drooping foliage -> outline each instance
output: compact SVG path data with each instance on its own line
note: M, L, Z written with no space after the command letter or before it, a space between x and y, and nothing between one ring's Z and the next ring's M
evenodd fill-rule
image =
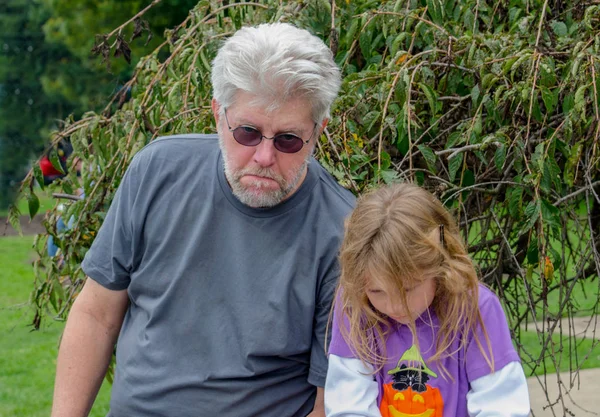
M72 173L56 187L66 195L83 186L86 199L71 201L61 216L75 219L71 228L59 234L55 227L58 211L48 214L46 224L65 257L48 258L45 254L46 236L36 240L41 259L36 265L37 279L33 298L38 309L36 325L46 312L63 319L85 278L79 265L100 225L131 158L139 149L160 135L191 132L215 132L210 109L210 62L221 41L241 26L276 21L289 21L323 38L331 47L345 79L327 130L318 142L316 156L339 182L358 194L378 184L396 181L414 181L433 191L456 215L483 280L501 295L527 372L547 371L546 366L561 367L561 351L571 352L569 367L576 372L586 358L576 355L577 343L570 328L560 324L559 317L572 317L585 305L571 295L585 283L597 283L600 269L600 207L599 140L600 4L564 0L450 0L340 1L311 0L307 1L218 2L201 0L182 24L166 33L167 40L151 54L141 59L129 84L131 99L118 94L103 114L89 113L54 134L54 140L69 138L84 165L81 181ZM519 344L524 323L534 321L541 350L529 353ZM36 199L30 188L40 172L31 172L22 193L36 212ZM580 314L595 315L598 311L598 301L588 303ZM571 388L562 384L561 393Z

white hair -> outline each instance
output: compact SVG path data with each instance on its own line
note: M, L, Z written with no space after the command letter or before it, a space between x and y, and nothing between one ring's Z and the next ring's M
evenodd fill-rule
M256 104L264 105L267 111L272 111L291 98L301 97L307 99L312 107L312 118L315 123L320 123L330 115L330 108L338 93L341 83L341 75L330 50L321 39L304 30L287 23L260 24L256 27L246 27L239 30L223 44L212 64L212 81L214 98L220 105L221 111L234 103L236 94L240 90L246 91L256 97Z

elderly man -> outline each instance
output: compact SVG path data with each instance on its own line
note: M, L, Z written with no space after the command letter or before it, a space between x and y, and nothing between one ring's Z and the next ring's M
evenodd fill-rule
M326 377L325 331L338 272L337 252L343 231L343 221L355 202L352 194L340 187L310 155L328 120L330 107L340 87L340 73L329 50L319 38L288 24L277 23L241 29L225 42L213 63L212 79L214 91L212 107L219 135L186 135L166 137L152 142L135 156L120 186L101 229L82 266L89 278L71 309L58 358L53 417L87 416L105 373L116 341L117 362L109 417L194 416L324 416L322 388Z

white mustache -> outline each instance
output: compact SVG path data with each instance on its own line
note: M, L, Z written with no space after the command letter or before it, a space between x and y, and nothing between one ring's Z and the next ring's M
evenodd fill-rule
M252 175L261 177L269 179L276 181L280 185L285 183L284 177L273 172L267 168L247 168L242 170L237 173L237 180L246 175Z

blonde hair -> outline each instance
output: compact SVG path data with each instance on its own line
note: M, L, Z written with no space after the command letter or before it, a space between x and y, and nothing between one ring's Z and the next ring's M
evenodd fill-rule
M468 338L472 335L492 371L494 367L489 339L483 324L478 306L478 294L479 282L476 271L467 253L457 226L452 216L432 194L421 188L411 184L397 184L376 189L359 199L355 209L347 220L345 234L340 253L341 274L336 299L341 309L338 323L342 336L360 360L375 367L375 372L380 372L386 361L385 341L392 325L392 320L372 307L366 293L367 277L395 286L406 306L406 289L420 283L427 277L435 276L436 291L431 307L440 321L435 343L435 352L429 360L439 361L440 373L453 379L439 360L457 353L450 350L454 341L459 338L458 350L466 349ZM414 316L409 325L415 343L418 349ZM477 330L481 325L489 354L484 349ZM349 326L342 324L344 317L348 320Z

